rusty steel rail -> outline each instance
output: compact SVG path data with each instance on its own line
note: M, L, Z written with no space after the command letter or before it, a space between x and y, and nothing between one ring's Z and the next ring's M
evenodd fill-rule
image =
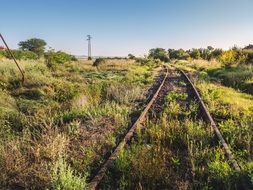
M231 165L237 173L241 175L241 169L236 160L234 156L227 143L226 142L217 126L208 110L199 93L194 85L190 79L185 72L179 69L178 69L180 72L185 78L192 88L200 104L201 108L204 113L207 122L208 121L210 123L213 130L216 136L221 143L224 151ZM241 176L241 179L242 185L245 190L249 190L250 188L248 184L243 176Z
M14 61L20 72L22 76L22 83L24 83L25 78L24 73L20 66L19 65L14 55L9 48L4 38L0 32L0 37L5 45L7 50L7 51L10 55Z
M133 137L134 133L140 124L142 124L145 120L145 118L152 105L155 101L164 84L166 79L167 79L168 73L168 69L166 66L166 73L159 87L156 92L153 96L152 98L146 106L144 110L136 121L131 127L123 139L117 146L114 151L110 156L104 163L103 165L92 180L90 182L88 185L88 189L92 190L96 189L99 184L105 175L106 172L111 165L112 167L113 162L117 159L117 157L122 149L123 149L127 142Z

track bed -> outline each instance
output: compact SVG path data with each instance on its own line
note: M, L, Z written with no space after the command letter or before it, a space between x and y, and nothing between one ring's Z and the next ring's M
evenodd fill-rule
M134 129L135 134L133 138L128 138L126 143L114 154L110 164L103 169L103 177L97 178L96 185L90 188L107 189L206 189L240 189L244 188L240 174L240 169L235 167L236 161L224 152L224 144L221 143L214 132L206 113L192 85L184 74L177 70L170 68L162 83L154 101L152 102L149 110L145 112L145 117L141 117L140 127Z

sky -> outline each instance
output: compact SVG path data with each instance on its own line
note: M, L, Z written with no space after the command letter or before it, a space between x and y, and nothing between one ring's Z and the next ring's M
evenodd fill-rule
M209 45L214 47L227 49L235 45L235 44L242 47L249 44L253 44L253 0L0 0L0 31L12 49L18 48L18 42L34 37L43 39L48 43L47 48L51 47L56 50L60 50L65 51L74 55L87 55L87 45L86 34L92 35L92 54L98 56L126 56L130 53L138 56L147 54L149 49L159 47L167 49L172 48L176 49L181 48L185 49L205 47Z

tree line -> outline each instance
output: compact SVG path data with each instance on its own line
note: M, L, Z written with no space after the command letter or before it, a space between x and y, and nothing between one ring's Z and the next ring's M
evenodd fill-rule
M230 66L236 64L253 64L253 45L249 45L243 48L240 48L236 46L228 50L223 50L218 48L214 48L211 46L206 47L208 48L193 48L189 50L179 49L170 49L166 50L162 48L155 48L150 50L149 53L148 57L150 58L157 59L164 62L168 62L172 60L186 60L201 59L209 61L215 59L219 61L225 65L226 66Z
M46 46L47 44L45 40L37 38L33 38L23 41L18 42L19 49L15 50L11 50L16 59L21 60L21 59L26 60L37 60L44 57L46 62L49 67L53 67L56 64L61 64L70 61L77 60L74 56L61 51L56 51L52 49L46 51ZM11 59L11 55L7 52L3 46L0 46L0 58L3 57L10 59Z
M174 49L154 48L149 51L148 58L157 59L164 62L168 62L172 60L186 60L201 59L209 61L214 59L221 62L223 65L228 67L233 65L242 64L253 64L253 46L251 44L243 48L240 48L236 46L228 50L224 50L210 46L206 48L193 48L188 50L180 49ZM54 67L55 64L61 64L70 61L77 60L74 56L61 51L56 51L52 49L46 51L46 46L47 44L45 40L37 38L32 38L25 41L18 42L19 50L11 50L16 59L21 60L21 59L28 60L36 60L41 58L45 58L46 64L50 67ZM11 54L10 56L3 46L0 46L0 58L5 57L11 59ZM127 56L131 59L135 58L131 53Z

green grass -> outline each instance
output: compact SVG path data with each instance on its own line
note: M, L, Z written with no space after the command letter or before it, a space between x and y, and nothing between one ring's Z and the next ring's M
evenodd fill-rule
M118 141L118 137L125 132L129 124L130 114L143 108L136 106L145 101L145 94L156 74L151 67L142 65L131 60L108 60L97 68L92 66L92 61L77 61L56 65L52 68L48 68L42 59L35 61L20 61L20 65L25 72L25 83L21 85L19 71L11 60L1 58L0 67L0 122L1 126L0 133L0 166L1 170L0 179L0 186L5 188L46 189L83 189L86 184L86 178L99 167L105 154L111 151Z
M64 159L59 159L54 165L53 167L52 176L53 189L60 190L62 189L75 190L85 189L86 185L86 181L85 177L81 177L77 175L75 175L73 170L72 170L70 166L67 165L66 161L62 160Z
M179 62L175 63L175 66L184 70L197 73L199 75L203 78L208 78L217 82L219 82L223 85L251 94L253 94L253 82L252 84L253 76L253 69L252 65L239 65L227 68L228 67L222 67L221 63L214 61L210 61L210 62L202 60L193 60L195 61L187 62Z
M239 65L235 67L224 68L217 62L196 61L189 63L180 63L176 66L186 70L190 70L189 74L194 81L198 88L204 101L207 105L212 115L218 123L218 126L225 139L228 143L238 162L242 170L243 175L248 176L249 181L252 180L252 162L253 132L252 124L253 106L252 85L251 81L253 77L253 73L252 66L248 65Z
M231 88L226 87L215 84L206 83L205 81L199 81L197 85L201 93L204 100L207 104L210 111L213 116L219 120L218 125L222 133L232 149L244 173L250 175L252 168L252 164L253 130L252 126L253 104L253 96L248 94L241 93Z
M2 58L0 64L0 155L0 186L6 189L18 188L31 189L84 189L88 179L104 160L104 155L110 153L130 125L131 114L137 113L142 109L147 96L147 90L152 84L157 73L156 64L143 65L132 60L108 60L97 67L93 67L91 61L79 61L56 65L53 69L47 67L42 59L37 61L20 61L20 65L25 71L25 82L22 86L20 80L21 76L13 62ZM165 109L153 120L146 121L146 130L137 133L131 145L121 152L112 170L108 173L101 186L106 189L163 189L167 188L186 189L239 189L238 175L230 168L221 146L215 139L211 129L198 117L199 109L198 105L194 100L187 106L181 103L189 99L186 93L172 92L165 97ZM234 68L224 68L217 62L192 61L192 62L177 62L176 66L189 71L211 113L217 122L219 128L235 155L242 169L242 174L246 176L253 182L253 163L252 159L253 135L252 121L253 109L253 97L250 93L252 82L252 68L248 66L241 66ZM178 88L186 88L185 82L178 82Z
M136 136L129 146L123 150L118 157L114 166L107 174L101 185L101 189L238 189L240 181L238 176L228 163L221 146L215 139L214 135L210 127L205 124L202 120L197 117L198 109L198 105L193 100L188 106L179 102L186 100L188 94L183 94L172 90L165 98L165 108L159 116L151 121L146 121L144 131L138 132ZM179 85L183 87L186 85Z

